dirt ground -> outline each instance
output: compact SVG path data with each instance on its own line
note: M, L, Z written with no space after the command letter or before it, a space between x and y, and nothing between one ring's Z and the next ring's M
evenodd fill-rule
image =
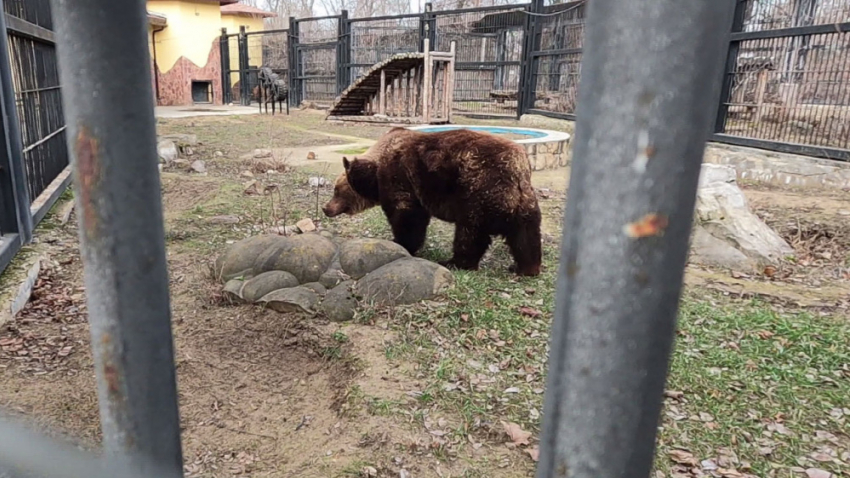
M499 417L467 419L465 408L439 405L426 392L442 382L439 367L427 368L423 363L441 363L448 351L400 339L410 328L423 327L419 321L402 322L399 314L428 315L433 303L406 311L382 310L344 325L280 314L255 307L226 304L210 275L210 264L227 244L273 226L310 216L320 226L341 236L386 235L380 214L327 221L315 207L330 198L331 188L316 189L307 184L316 171L289 165L283 152L265 158L257 149L281 151L348 143L377 138L383 128L325 124L318 114L294 111L290 117L242 116L159 121L160 132L196 134L201 142L187 160L203 159L207 173L198 174L181 165L165 169L162 176L180 407L186 471L189 476L316 477L368 476L383 477L501 477L530 476L534 463L521 440L509 435ZM93 447L100 441L97 402L75 218L63 227L52 214L37 232L45 262L31 301L13 322L0 331L0 406ZM785 308L847 315L850 272L850 195L844 192L798 191L747 185L745 191L756 213L788 239L799 255L797 261L759 274L689 267L688 280L692 287L737 297L760 297ZM555 258L567 182L564 171L539 175L549 258ZM520 375L537 389L543 386L542 371L526 372ZM433 355L432 362L408 360L401 348ZM528 334L544 348L547 334ZM488 255L487 268L500 261L498 252ZM331 181L335 171L324 168L324 176ZM536 307L550 311L548 302ZM539 431L539 423L525 426Z

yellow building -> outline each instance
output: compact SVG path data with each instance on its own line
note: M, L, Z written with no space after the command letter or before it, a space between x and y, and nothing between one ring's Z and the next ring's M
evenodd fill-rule
M263 31L263 18L275 15L239 3L235 0L147 0L149 24L149 42L154 81L154 89L158 105L190 105L198 103L222 104L222 80L220 42L221 29L226 28L231 32L238 32L239 26L244 25L251 31Z

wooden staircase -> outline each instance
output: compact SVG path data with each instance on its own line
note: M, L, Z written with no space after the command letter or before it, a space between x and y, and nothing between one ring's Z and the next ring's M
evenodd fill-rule
M450 52L432 52L427 38L424 43L424 52L398 54L371 67L366 73L343 91L329 111L327 120L404 124L441 124L450 122L454 90L455 41L451 43Z

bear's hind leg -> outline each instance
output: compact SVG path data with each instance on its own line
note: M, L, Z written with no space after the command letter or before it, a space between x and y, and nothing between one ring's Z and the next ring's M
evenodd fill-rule
M540 213L538 213L521 222L514 227L505 235L505 239L515 263L509 270L521 276L536 276L540 274L542 259L542 241L540 225L541 221Z
M481 227L462 224L456 224L453 248L453 256L449 261L441 262L442 266L466 270L478 270L481 259L491 244L491 236Z
M420 206L415 206L402 209L396 208L386 213L393 233L394 241L405 248L411 255L415 255L425 242L428 226L430 222L430 215L425 209Z

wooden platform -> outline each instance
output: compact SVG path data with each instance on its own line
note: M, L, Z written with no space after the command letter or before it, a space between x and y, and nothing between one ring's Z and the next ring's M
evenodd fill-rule
M452 42L450 52L431 52L426 39L424 52L398 54L375 65L342 92L330 109L327 120L364 122L388 124L440 124L450 122L454 89L455 43Z

